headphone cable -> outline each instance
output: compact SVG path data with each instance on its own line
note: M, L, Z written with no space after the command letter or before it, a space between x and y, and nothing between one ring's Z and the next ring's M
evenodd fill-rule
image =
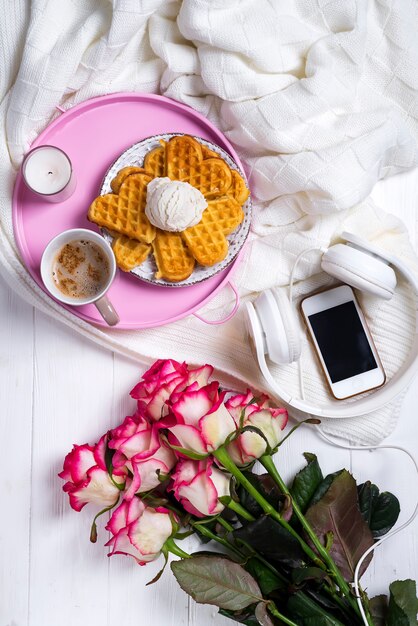
M367 618L362 604L359 585L360 571L362 565L367 556L371 553L386 540L392 537L407 527L414 521L418 514L418 501L411 516L399 527L389 532L366 550L360 558L355 568L353 584L355 589L356 599L365 626L368 626ZM353 446L347 445L337 442L326 435L321 428L317 427L317 431L324 440L331 445L348 450L367 450L388 449L400 451L404 453L410 458L414 465L415 469L418 475L418 466L417 462L411 453L406 449L400 446L390 445L381 445Z
M360 572L361 567L364 561L367 557L371 553L386 540L392 537L407 527L414 521L418 514L418 501L417 501L412 515L400 526L389 532L365 551L358 561L354 573L353 585L359 610L365 626L370 626L362 603L359 584ZM319 426L317 430L320 437L325 440L328 444L344 449L358 451L384 449L398 450L406 454L412 461L418 476L418 465L413 455L406 449L400 446L390 445L379 445L353 446L344 444L337 442L326 435ZM289 301L292 306L293 300L293 287L297 265L304 255L315 250L325 253L328 248L315 246L302 251L295 259L291 272L289 280ZM298 363L301 398L305 401L305 393L303 375L302 358L300 357Z

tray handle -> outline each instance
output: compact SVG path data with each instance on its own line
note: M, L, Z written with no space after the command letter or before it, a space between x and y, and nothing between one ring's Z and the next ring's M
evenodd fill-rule
M232 310L225 318L218 320L208 320L196 313L192 314L201 321L209 325L218 325L223 324L230 320L236 313L239 307L240 301L240 297L236 286L232 281L228 281L227 284L232 290L235 296L235 303Z

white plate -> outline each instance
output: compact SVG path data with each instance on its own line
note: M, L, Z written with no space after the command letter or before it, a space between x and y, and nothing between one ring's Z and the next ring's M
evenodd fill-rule
M210 267L206 267L196 264L194 271L188 278L182 281L173 283L162 279L156 279L155 274L157 270L156 264L152 252L142 264L131 270L131 274L147 282L157 285L172 287L181 287L194 285L208 279L226 268L236 257L244 244L249 232L251 220L252 203L250 196L243 206L244 219L234 232L227 236L229 247L228 253L223 261ZM168 141L173 137L183 133L173 133L152 136L133 145L120 155L107 172L103 181L100 191L101 196L112 192L110 184L112 180L123 167L134 166L142 167L146 154L153 149L160 146L160 140ZM239 172L247 182L245 175L229 154L217 145L199 137L194 138L223 158L230 168ZM101 229L103 235L110 244L113 239L109 232L105 229Z

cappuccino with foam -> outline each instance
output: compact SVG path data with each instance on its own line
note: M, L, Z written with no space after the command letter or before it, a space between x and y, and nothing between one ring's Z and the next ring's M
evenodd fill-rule
M99 246L93 242L81 239L71 241L62 246L55 256L52 266L52 276L55 285L64 296L82 300L92 298L104 289L109 279L110 271L109 263L105 254Z

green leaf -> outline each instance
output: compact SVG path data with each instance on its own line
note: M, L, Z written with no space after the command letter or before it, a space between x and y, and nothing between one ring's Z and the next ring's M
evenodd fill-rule
M304 453L307 464L295 477L290 490L291 495L303 513L305 512L315 492L324 479L316 455L309 453Z
M106 443L105 458L105 465L110 479L114 486L122 492L125 488L125 483L117 483L113 477L113 457L115 453L115 450L108 447L108 443Z
M112 476L113 470L113 466L112 462L115 451L114 449L110 449L106 443L105 458L105 464L109 475Z
M280 495L280 491L273 479L267 474L261 476L249 471L245 471L244 474L251 484L275 507ZM239 484L236 489L240 504L252 515L256 517L263 515L263 511L261 507L252 496L248 493L246 489Z
M282 495L278 486L272 477L267 473L259 475L252 474L256 477L256 482L262 493L269 503L273 506L278 509L283 499L283 495ZM248 472L246 475L248 476Z
M310 506L305 516L321 542L325 543L327 533L333 532L333 542L330 548L329 553L347 581L352 581L357 563L364 552L374 543L371 531L362 517L359 508L357 494L357 487L354 479L347 470L343 470L335 476L326 492L316 504ZM363 572L371 560L371 555L366 561L362 570Z
M294 568L291 573L292 581L294 584L299 585L309 580L314 580L319 582L323 580L327 577L327 572L317 567L302 567L300 568Z
M168 559L168 554L169 554L168 550L164 549L163 548L164 562L163 566L159 571L156 575L155 575L153 579L152 579L146 583L146 587L156 583L161 577L167 565Z
M250 471L243 471L244 475L251 483L265 498L275 509L281 513L284 519L289 520L292 514L292 508L290 499L282 494L274 479L267 473L260 475L255 474ZM237 486L237 495L241 505L252 515L257 518L263 515L264 513L261 507L247 491L243 486Z
M386 534L394 525L398 519L400 511L400 506L399 501L396 496L389 492L382 492L379 496L375 507L372 513L370 528L375 539L377 539Z
M301 592L297 592L289 598L287 605L287 615L299 625L297 626L348 626L348 624L345 625L332 615L319 606L307 596Z
M255 557L251 557L245 564L245 569L257 580L264 597L276 590L285 587L285 583L261 561Z
M270 561L288 565L294 567L298 567L302 565L304 560L304 554L297 539L287 530L269 516L263 516L253 522L247 524L243 527L232 532L234 538L243 540L249 544L252 548L263 555Z
M402 581L395 581L389 586L390 591L389 608L388 613L387 626L417 626L417 621L418 601L416 591L416 582L409 579Z
M375 540L386 534L394 525L398 518L400 511L400 505L398 499L391 492L384 492L380 493L378 487L369 481L358 486L359 505L363 517L369 526Z
M358 491L359 506L364 520L370 526L372 511L377 500L379 494L379 490L377 486L371 483L369 480L357 487Z
M319 591L312 586L307 586L302 592L326 611L330 612L333 615L341 619L344 619L342 612L342 608L341 603L343 604L345 613L350 614L352 610L350 606L346 600L340 597L340 603L337 603L333 597Z
M254 611L245 610L241 612L234 612L223 609L219 609L219 614L223 616L231 619L247 626L259 626L259 623L257 619L254 614Z
M96 521L101 515L115 507L119 500L119 494L114 503L98 512L93 519L90 531L90 542L95 543L97 542L97 528Z
M92 543L96 543L98 535L97 534L97 526L95 521L94 519L91 526L90 535L90 542Z
M369 607L370 613L373 619L374 626L386 626L386 617L388 609L388 600L385 594L376 596L369 600Z
M169 479L170 478L170 474L168 474L162 473L160 469L157 469L156 472L159 482L163 483Z
M214 557L199 556L172 562L171 569L181 588L193 598L197 603L211 604L221 608L236 611L241 610L256 602L263 600L260 588L252 576L240 565L223 557Z
M309 504L311 506L317 503L325 494L331 485L334 479L345 470L340 470L326 476L324 480L320 483L315 492Z
M273 622L270 617L267 611L267 607L265 603L261 602L257 604L255 611L255 616L257 619L260 626L274 626Z

